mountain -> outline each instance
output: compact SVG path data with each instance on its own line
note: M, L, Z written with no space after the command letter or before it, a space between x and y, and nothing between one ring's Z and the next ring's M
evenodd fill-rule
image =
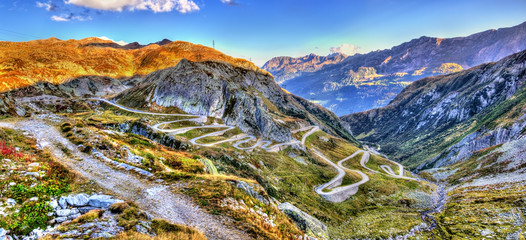
M483 64L461 72L421 79L409 85L388 105L382 108L352 114L342 117L350 126L353 133L360 140L379 144L383 152L406 165L419 170L446 166L469 158L474 152L520 138L526 134L526 85L526 50L493 63Z
M284 83L288 80L296 77L300 75L305 72L314 72L320 69L325 65L338 63L344 60L347 56L343 54L339 53L335 53L327 56L321 56L314 54L312 54L297 58L287 57L277 57L273 58L264 64L262 68L272 73L278 83L280 84Z
M107 47L110 47L118 49L123 49L128 50L133 49L137 49L145 47L152 45L157 45L162 46L171 43L172 41L168 39L163 39L163 40L145 45L141 45L140 43L136 42L129 43L125 45L121 45L114 42L97 42L89 43L85 46Z
M327 64L315 71L303 71L299 69L293 72L294 78L284 81L287 90L292 93L318 103L330 109L338 115L342 115L384 106L398 94L408 84L423 77L432 76L455 72L484 63L498 60L509 55L526 49L526 22L513 27L481 32L466 37L446 38L422 37L385 50L380 50L364 54L356 54L334 64ZM293 64L284 64L278 68L274 67L280 58L269 61L263 68L278 76L285 76L282 69L295 68Z
M141 239L140 231L149 226L157 234L159 227L188 231L156 220L150 225L148 218L159 218L193 227L210 239L307 239L303 234L321 239L382 238L407 234L429 222L418 216L436 205L433 184L416 178L401 166L364 147L352 137L345 123L327 109L284 91L267 71L256 68L252 70L223 61L193 61L182 59L175 66L132 77L89 76L71 77L61 83L38 82L28 86L0 93L0 137L8 143L38 159L38 164L27 158L15 158L2 155L13 153L12 149L0 146L5 169L13 170L0 190L5 198L12 198L17 203L7 210L0 227L21 239L36 228L45 229L41 234L56 237L94 234L98 236L108 231L106 227L92 234L92 224L105 223L109 214L97 218L102 211L81 216L85 203L76 203L95 196L105 201L123 199L128 201L107 211L122 211L122 215L111 215L114 225L126 226L112 231L112 235L132 234L126 238ZM46 208L33 214L43 221L31 221L17 213L35 204L56 206L54 210ZM79 178L54 174L57 161ZM283 147L267 147L284 141ZM348 225L350 216L357 224ZM62 224L65 219L78 219ZM171 235L162 235L169 239L176 239ZM100 191L111 196L100 196ZM73 227L77 232L70 234Z
M128 77L136 75L146 75L154 71L175 66L183 58L195 61L203 61L210 60L226 62L247 69L260 69L249 61L228 56L212 48L181 41L170 42L166 40L145 46L140 45L133 47L116 48L114 42L97 38L88 38L80 40L70 40L64 41L54 38L22 42L0 42L0 91L4 91L30 85L39 82L61 83L73 78L84 76L103 76L115 78Z
M176 67L169 68L149 74L139 85L120 94L115 98L121 103L138 108L164 107L165 108L176 107L187 113L211 116L223 119L225 123L239 127L242 131L247 132L279 142L291 141L292 136L288 125L292 121L304 120L308 124L318 125L328 132L356 142L339 118L331 112L317 105L311 103L301 98L285 92L277 85L271 75L266 72L248 70L228 64L215 62L192 62L182 59Z

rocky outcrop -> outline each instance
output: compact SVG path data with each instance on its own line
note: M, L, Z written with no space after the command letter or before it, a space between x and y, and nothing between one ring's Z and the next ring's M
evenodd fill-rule
M418 166L416 170L433 168L437 168L453 164L459 161L465 160L472 156L474 152L497 145L509 142L520 138L526 135L525 128L526 130L526 114L518 118L511 126L505 127L499 127L493 130L481 129L466 136L459 142L450 147L440 155Z
M339 116L350 113L368 110L377 107L385 106L409 83L425 77L449 73L472 67L484 63L497 61L509 55L526 49L526 22L517 26L495 30L490 30L464 37L450 38L444 39L426 36L401 44L390 49L374 51L366 54L357 54L346 58L342 61L328 64L314 71L308 69L302 70L296 67L297 63L291 60L287 61L283 57L270 60L263 68L278 76L282 76L284 71L290 68L296 70L288 75L295 77L286 81L286 89L290 92L302 97L321 102L323 106L329 108ZM373 68L375 71L375 75L368 74Z
M327 228L322 222L306 213L290 203L286 202L278 205L279 210L286 214L290 219L292 219L297 226L308 235L321 239L329 239L327 232Z
M292 139L289 127L281 119L287 116L315 125L319 125L324 130L351 140L353 138L339 119L329 111L293 95L285 93L274 81L270 74L263 72L251 71L227 64L215 62L207 62L199 63L182 60L177 66L149 74L141 84L120 94L115 98L123 105L138 108L148 108L156 106L167 108L178 108L187 113L221 118L225 124L237 126L244 132L278 142L287 142Z
M521 110L525 105L526 91L524 85L526 78L526 50L508 57L496 63L484 64L462 72L419 80L408 86L387 107L349 115L341 118L350 124L353 133L362 140L380 144L383 152L414 167L418 165L425 166L420 164L434 158L427 167L436 166L442 166L465 158L472 152L496 144L511 140L523 133L523 123Z

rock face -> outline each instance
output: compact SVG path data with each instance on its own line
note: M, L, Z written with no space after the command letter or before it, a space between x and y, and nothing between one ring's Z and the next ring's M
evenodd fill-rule
M274 81L271 75L265 72L252 71L222 63L214 62L207 62L199 63L182 60L177 66L149 74L141 84L120 94L116 98L122 105L145 108L156 106L165 107L176 107L188 113L211 116L223 119L226 124L238 126L242 131L279 142L285 142L291 140L291 132L283 120L286 116L320 126L325 130L348 139L352 139L349 133L338 118L329 111L293 95L284 92Z
M467 158L475 151L518 138L526 133L525 128L526 87L523 86L526 79L526 50L508 57L496 63L484 64L462 72L419 80L408 86L386 107L349 115L341 118L350 124L352 131L361 140L380 144L383 152L413 167L426 168L443 166Z
M318 69L313 62L312 67L297 67L307 63L302 63L299 59L292 60L282 57L270 60L263 68L278 77L278 81L282 81L282 78L293 77L285 82L288 91L299 96L318 101L338 115L342 115L384 106L398 94L409 83L424 77L433 76L454 72L481 64L499 60L509 55L526 49L526 22L515 27L490 30L464 37L450 38L444 39L425 36L402 44L389 49L350 56L341 61L327 64Z
M0 113L22 116L26 115L26 108L23 104L38 101L43 101L52 102L62 98L85 97L100 97L108 95L113 95L121 92L131 87L118 80L108 77L89 76L72 79L62 84L54 84L43 82L38 83L34 85L18 89L3 93L0 93Z
M264 64L262 68L270 72L274 75L276 81L280 84L284 83L288 80L298 76L305 72L312 72L316 71L320 69L325 65L338 63L344 60L347 56L343 54L339 53L335 53L327 56L321 56L314 54L312 54L297 58L287 57L277 57L273 58Z
M304 212L298 208L291 204L287 202L278 205L279 210L286 214L290 218L296 223L296 225L308 235L321 239L328 239L327 230L326 226L321 222L317 219Z

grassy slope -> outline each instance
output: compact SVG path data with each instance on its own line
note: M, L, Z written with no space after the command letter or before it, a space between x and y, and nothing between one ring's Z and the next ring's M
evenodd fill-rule
M257 182L265 189L265 193L281 202L290 202L324 222L328 225L332 236L337 237L362 237L369 236L386 237L393 234L399 234L420 222L418 208L408 205L404 195L410 192L430 191L429 186L419 183L395 179L383 175L369 174L371 181L361 186L357 194L345 202L336 204L328 202L314 192L314 187L328 181L336 175L334 169L308 152L303 152L290 147L278 153L271 153L259 150L248 152L233 148L231 142L208 148L190 149L184 151L165 148L140 136L129 134L123 136L101 132L100 129L111 128L119 123L142 120L154 123L171 119L160 116L150 116L126 112L103 105L107 110L96 113L90 112L64 115L75 120L70 123L75 127L79 121L86 127L70 130L74 134L69 138L76 139L89 131L102 134L107 141L101 141L108 146L130 145L132 152L145 158L147 162L137 166L155 172L166 179L176 181L186 181L191 187L187 193L209 211L232 216L236 218L255 234L268 234L269 238L283 235L287 231L296 231L282 221L283 231L278 231L265 225L260 226L255 222L256 216L244 215L220 205L218 199L232 197L236 199L246 199L245 195L229 194L234 190L223 183L240 179ZM307 146L318 149L335 162L346 157L360 148L340 138L336 138L320 131L307 138ZM210 159L221 175L213 176L204 173L199 159ZM386 160L373 156L368 166L379 170L378 163L385 164ZM352 175L344 178L344 185L359 181L359 176ZM357 161L348 161L347 165L352 169L363 170ZM113 147L104 153L111 157L111 152L120 153L117 148ZM207 189L204 193L192 191L193 188ZM401 221L407 226L402 228L396 223ZM370 229L366 223L378 226ZM185 137L177 136L182 142ZM275 210L267 209L275 214ZM353 218L352 225L348 222ZM204 201L198 199L209 199Z

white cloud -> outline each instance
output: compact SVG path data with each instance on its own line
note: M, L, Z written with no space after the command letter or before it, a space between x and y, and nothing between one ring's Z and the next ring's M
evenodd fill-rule
M97 38L104 40L108 40L118 44L122 46L127 45L128 43L121 40L122 41L116 41L109 38L105 36L102 36Z
M51 2L51 1L47 3L43 2L39 2L37 1L36 3L37 7L41 8L45 8L48 11L55 11L56 9L56 5Z
M51 16L51 20L59 22L66 22L74 20L77 21L87 21L91 20L91 17L89 16L85 17L72 14L63 14L59 15L55 15Z
M53 15L51 18L53 21L64 22L70 21L71 20L60 16Z
M336 47L331 47L330 50L331 53L340 53L351 56L361 52L361 48L351 44L344 43Z
M187 13L200 10L196 3L191 0L65 0L65 4L71 4L100 10L119 11L123 11L124 9L133 10L150 10L156 13L161 12L169 12L175 10L181 13Z

